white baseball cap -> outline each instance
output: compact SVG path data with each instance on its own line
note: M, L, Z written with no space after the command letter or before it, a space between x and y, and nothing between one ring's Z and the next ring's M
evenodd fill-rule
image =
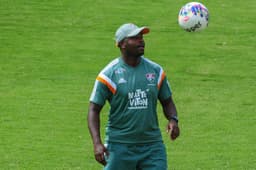
M132 37L138 35L139 33L146 34L150 32L150 29L148 27L142 26L144 27L139 27L134 24L130 23L126 23L128 24L124 24L120 26L117 30L115 34L115 40L117 44L123 40L124 39L128 37Z

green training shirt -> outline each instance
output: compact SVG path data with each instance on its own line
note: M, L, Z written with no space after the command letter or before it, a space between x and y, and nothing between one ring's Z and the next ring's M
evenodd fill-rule
M164 100L171 96L171 92L168 81L162 68L157 64L147 59L142 56L139 65L132 67L126 64L121 57L114 60L105 67L99 74L96 79L93 91L89 100L94 103L103 106L107 100L110 105L110 109L108 122L106 130L106 142L131 143L147 143L159 141L162 141L161 133L158 126L157 109L157 99Z

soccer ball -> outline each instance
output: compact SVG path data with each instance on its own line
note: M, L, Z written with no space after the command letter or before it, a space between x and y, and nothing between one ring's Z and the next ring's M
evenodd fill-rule
M208 26L209 17L209 13L207 8L201 3L197 2L190 2L185 5L180 9L178 18L178 22L180 26L180 27L189 32L193 32L200 31L204 29Z

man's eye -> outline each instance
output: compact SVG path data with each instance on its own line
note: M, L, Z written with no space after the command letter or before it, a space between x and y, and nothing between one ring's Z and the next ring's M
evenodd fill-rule
M142 39L142 36L136 36L134 37L131 38L136 40L137 39Z

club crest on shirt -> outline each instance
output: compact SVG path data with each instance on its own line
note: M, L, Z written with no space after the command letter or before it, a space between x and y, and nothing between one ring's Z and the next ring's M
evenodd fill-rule
M148 73L147 72L146 77L149 82L153 82L155 79L155 74L153 73Z

